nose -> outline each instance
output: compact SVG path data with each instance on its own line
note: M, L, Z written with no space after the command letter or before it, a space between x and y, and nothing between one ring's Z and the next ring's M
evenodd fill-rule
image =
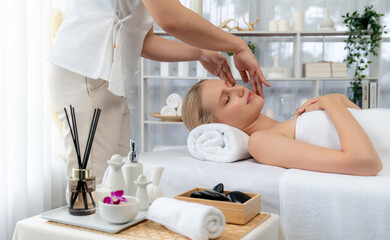
M236 84L238 85L234 85L236 86L230 88L230 91L237 93L237 94L239 97L243 97L245 92L244 88L245 90L244 86L240 85Z

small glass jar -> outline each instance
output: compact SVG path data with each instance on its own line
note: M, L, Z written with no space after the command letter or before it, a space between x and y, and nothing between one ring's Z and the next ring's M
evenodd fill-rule
M72 168L72 176L69 180L69 213L72 215L77 215L79 216L92 214L96 212L95 193L96 185L95 180L95 176L92 176L92 172L91 169L80 169Z

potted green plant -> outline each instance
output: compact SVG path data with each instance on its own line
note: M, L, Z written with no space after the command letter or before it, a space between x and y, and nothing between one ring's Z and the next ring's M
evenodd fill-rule
M240 76L240 75L237 69L235 68L233 55L235 55L231 52L227 52L227 54L229 57L231 71L234 78L239 78ZM256 47L254 42L253 44L250 40L249 42L247 42L248 47L249 47L253 54L255 53L255 49Z
M351 83L351 91L348 98L355 103L358 104L361 99L362 94L361 87L361 82L366 76L365 71L372 62L369 58L370 53L374 56L378 55L378 51L382 37L382 33L384 32L385 25L381 25L380 19L384 14L377 13L373 8L373 5L366 5L363 13L361 14L356 11L349 13L349 12L342 16L346 25L348 38L345 40L346 44L345 48L348 52L344 62L346 62L348 67L351 67L355 62L355 70L353 80Z

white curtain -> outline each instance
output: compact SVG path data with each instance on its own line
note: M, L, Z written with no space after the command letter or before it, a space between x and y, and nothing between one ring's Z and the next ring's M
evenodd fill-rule
M0 197L0 239L11 239L16 222L20 220L43 212L50 209L56 204L60 204L62 200L56 199L56 189L53 183L58 181L53 173L53 167L51 154L52 136L50 114L51 114L45 70L45 58L49 48L50 38L50 10L51 2L47 0L2 0L0 4Z

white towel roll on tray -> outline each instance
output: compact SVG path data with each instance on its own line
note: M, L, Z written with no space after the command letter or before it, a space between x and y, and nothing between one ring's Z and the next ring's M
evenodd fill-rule
M209 206L196 203L182 201L173 198L161 197L155 200L150 207L146 218L161 224L170 230L195 240L204 240L216 238L220 236L225 228L226 222L223 213L218 209L212 206Z
M176 116L177 113L175 108L170 106L165 106L160 110L160 114L166 116Z
M182 99L180 95L176 93L173 93L168 96L166 102L168 107L169 106L175 108L177 108L181 105L182 101Z

